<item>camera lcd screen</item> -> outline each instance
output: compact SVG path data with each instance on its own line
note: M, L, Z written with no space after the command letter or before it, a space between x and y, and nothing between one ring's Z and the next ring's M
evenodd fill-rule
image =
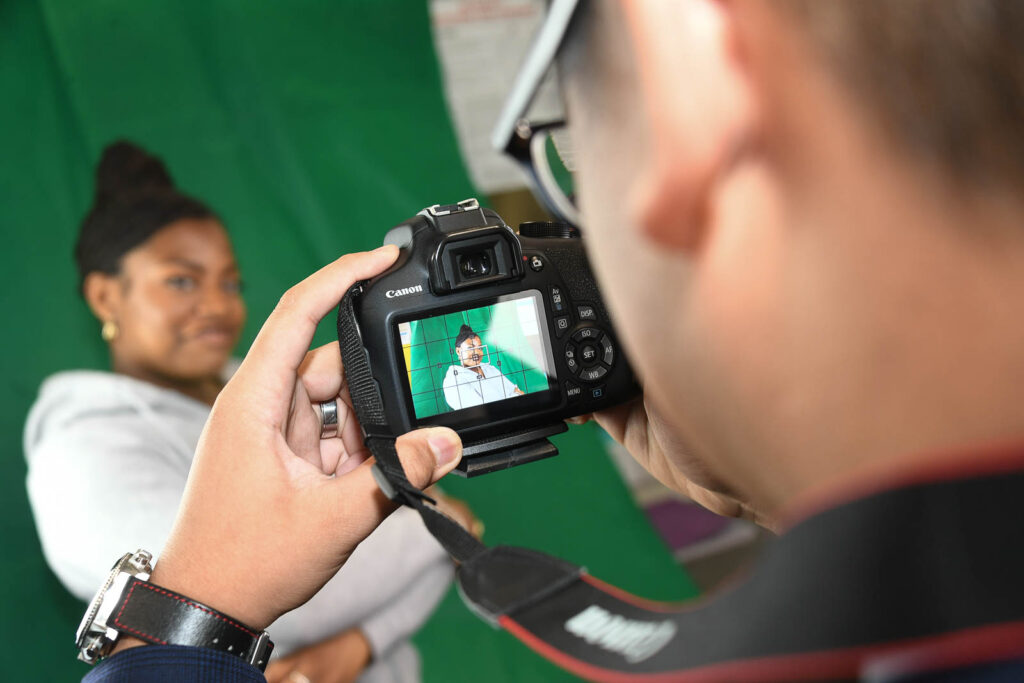
M500 298L491 304L399 323L398 327L414 414L418 420L507 401L516 401L551 388L553 373L546 330L541 319L542 303L539 292L532 290Z

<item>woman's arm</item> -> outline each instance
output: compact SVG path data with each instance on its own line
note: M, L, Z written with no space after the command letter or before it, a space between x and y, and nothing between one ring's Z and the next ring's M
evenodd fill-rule
M429 535L415 511L403 508L393 514L357 548L349 560L312 600L278 619L269 629L279 652L287 654L310 642L328 638L338 632L360 627L368 634L377 657L383 655L393 644L418 628L443 595L452 576L451 561L437 542ZM417 585L419 578L427 574L441 574L438 584ZM393 609L395 615L386 618L379 615Z
M100 420L85 416L78 420L51 429L33 444L29 453L29 470L26 484L38 534L48 563L66 588L79 599L89 600L107 575L114 558L141 546L159 554L169 534L186 483L188 466L145 435L150 433L141 417L126 412L121 415Z
M370 644L360 629L354 628L342 632L322 642L301 649L288 656L272 661L265 672L268 683L292 683L306 680L318 683L350 683L357 680L371 660L372 655Z

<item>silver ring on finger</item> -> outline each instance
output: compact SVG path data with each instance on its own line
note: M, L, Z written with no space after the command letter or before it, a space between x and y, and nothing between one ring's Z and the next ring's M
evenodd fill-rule
M338 409L336 400L321 402L320 404L322 423L320 438L325 439L332 438L338 435Z

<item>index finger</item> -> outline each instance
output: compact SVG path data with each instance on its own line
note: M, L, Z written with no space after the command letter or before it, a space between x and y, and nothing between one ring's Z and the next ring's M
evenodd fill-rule
M355 282L378 275L395 262L399 249L391 244L372 251L344 255L289 289L283 296L260 330L238 372L250 380L255 380L288 399L297 371L305 356L319 323L325 315L333 309Z

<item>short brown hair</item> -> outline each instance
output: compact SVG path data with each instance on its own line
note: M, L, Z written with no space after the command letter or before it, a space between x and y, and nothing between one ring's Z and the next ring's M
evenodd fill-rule
M1016 186L1024 182L1024 3L1013 0L786 0L779 4L787 9L818 51L892 139L923 160L936 164L956 181L980 188Z

